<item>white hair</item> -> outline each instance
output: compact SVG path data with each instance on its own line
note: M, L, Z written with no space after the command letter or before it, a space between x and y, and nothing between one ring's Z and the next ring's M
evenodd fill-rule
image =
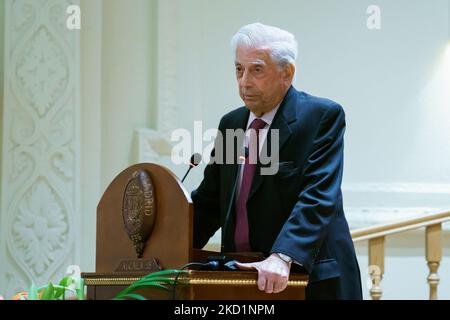
M254 23L243 26L233 37L231 41L231 46L235 53L237 48L241 46L245 46L253 48L264 47L269 48L272 59L280 65L278 66L283 66L287 64L293 64L295 67L295 62L297 58L298 50L298 44L293 34L289 32L276 27L265 25L261 23Z

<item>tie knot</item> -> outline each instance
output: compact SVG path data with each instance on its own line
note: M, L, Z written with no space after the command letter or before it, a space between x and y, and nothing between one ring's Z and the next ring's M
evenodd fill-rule
M253 120L250 126L250 130L251 129L259 130L265 127L267 123L263 120L258 118Z

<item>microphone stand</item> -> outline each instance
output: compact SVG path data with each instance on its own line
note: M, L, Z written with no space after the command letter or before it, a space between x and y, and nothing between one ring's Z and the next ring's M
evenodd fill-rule
M229 204L225 218L224 224L222 228L221 239L221 250L219 256L212 256L208 257L208 262L214 262L215 260L217 267L213 270L219 270L217 269L226 270L237 270L237 267L233 266L234 262L231 257L224 255L225 247L225 236L229 226L229 222L234 201L240 176L241 168L243 164L245 164L249 154L249 150L246 146L244 149L244 155L242 155L238 158L243 162L237 164L237 170L235 179L233 187L231 192L231 196Z

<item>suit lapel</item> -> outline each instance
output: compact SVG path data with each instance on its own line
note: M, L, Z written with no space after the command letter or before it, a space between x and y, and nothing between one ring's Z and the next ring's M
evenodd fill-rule
M290 126L292 122L296 121L296 114L295 105L294 101L297 93L295 89L291 86L286 95L278 110L270 127L263 147L263 151L266 150L266 152L271 152L271 130L279 130L279 149L276 151L280 152L292 133ZM265 177L260 174L262 165L258 162L256 172L252 182L252 186L249 195L249 199L253 196L262 183Z

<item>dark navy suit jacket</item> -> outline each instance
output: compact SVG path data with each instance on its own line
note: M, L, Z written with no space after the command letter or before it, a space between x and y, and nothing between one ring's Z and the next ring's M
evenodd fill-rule
M341 187L343 168L343 140L345 128L345 115L341 106L333 101L317 97L298 91L291 86L282 102L269 129L279 129L279 169L275 175L261 175L259 170L263 165L258 164L247 204L248 212L250 245L253 251L262 252L267 255L275 251L286 254L302 265L309 275L310 285L329 279L336 279L334 286L316 286L322 290L334 290L335 292L322 292L326 296L331 296L342 299L358 299L362 298L360 273L348 225L343 210ZM205 168L203 182L192 194L194 206L194 246L201 249L210 238L224 223L229 204L234 202L233 186L236 178L237 164L221 164L211 163ZM225 115L220 121L219 129L225 138L226 129L245 129L249 115L247 107L241 107ZM225 252L234 252L234 206L224 236ZM225 143L213 150L213 157L220 150L226 160ZM266 142L270 151L271 140L269 131ZM321 292L314 295L321 297Z

